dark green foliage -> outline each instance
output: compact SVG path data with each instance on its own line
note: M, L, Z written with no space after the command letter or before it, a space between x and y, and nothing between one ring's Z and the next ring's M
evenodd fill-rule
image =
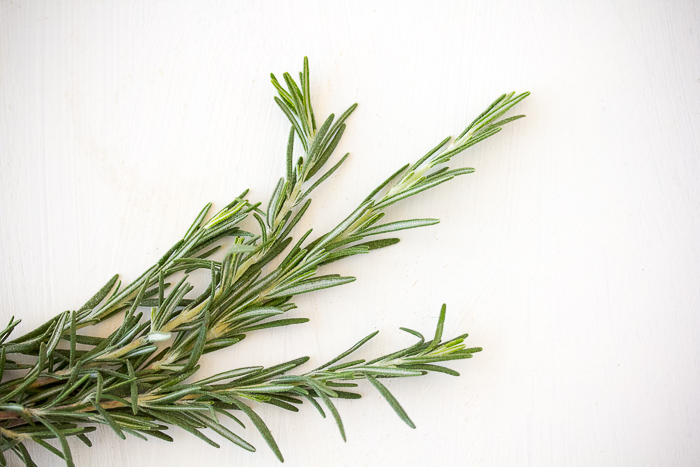
M353 282L355 278L321 273L318 269L341 259L396 244L399 238L375 238L380 234L436 224L438 219L401 220L379 224L388 206L463 174L471 173L474 169L451 169L444 165L458 153L498 132L502 126L522 116L498 119L528 94L501 96L455 140L446 139L413 165L407 164L388 178L334 229L309 241L310 229L294 242L290 234L311 205L310 194L340 168L347 154L329 169L324 169L343 134L355 103L337 119L331 114L318 129L311 102L307 59L298 84L285 72L283 87L273 75L272 82L280 95L275 100L291 123L286 160L286 177L279 181L265 209L247 199L247 190L208 220L211 203L204 207L181 240L133 282L122 288L115 275L85 305L74 311L65 311L22 337L7 341L19 321L12 318L0 338L0 465L7 465L9 452L27 466L35 465L25 445L29 440L73 465L69 439L74 436L89 447L93 444L87 436L98 425L107 425L123 440L127 435L173 441L165 430L176 425L215 447L220 446L201 431L208 429L244 449L254 452L255 448L217 420L222 414L246 428L235 414L245 414L281 462L283 456L268 427L255 411L255 403L267 403L295 413L305 399L325 418L328 409L345 440L345 429L333 399L358 399L355 380L368 379L405 423L415 426L382 379L413 377L435 372L458 376L458 372L434 363L469 358L481 348L465 348L464 335L442 343L445 309L443 305L433 341L426 342L421 333L403 328L419 340L411 346L369 361L347 358L378 333L374 332L326 364L306 373L288 374L308 361L307 356L269 368L257 367L240 368L198 380L197 373L203 355L241 342L247 333L274 327L305 323L306 317L279 317L296 308L292 296ZM86 335L85 329L121 313L121 325L105 338ZM210 287L196 297L186 275L197 269L207 269L211 279ZM255 234L241 229L240 223L250 217L256 220L260 229ZM301 143L301 155L295 159L295 139ZM208 259L219 250L227 252L219 259ZM4 370L20 370L20 375L8 373ZM18 354L27 362L16 363Z

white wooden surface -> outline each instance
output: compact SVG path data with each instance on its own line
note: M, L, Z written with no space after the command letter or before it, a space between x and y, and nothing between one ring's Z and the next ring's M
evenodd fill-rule
M451 365L463 373L460 379L439 375L388 383L419 428L409 430L370 387L363 386L364 399L339 404L349 435L344 444L333 425L307 406L297 415L266 407L260 408L291 466L503 466L691 466L700 463L700 183L700 9L695 1L465 2L178 2L4 1L0 5L0 319L21 315L23 332L65 309L76 308L116 271L131 280L180 237L200 207L210 200L220 207L248 186L254 198L265 200L283 170L287 123L273 102L267 74L299 71L303 55L309 55L317 113L339 112L355 101L360 104L338 151L352 154L347 166L319 191L306 224L320 231L334 224L395 168L419 157L447 134L456 134L499 93L511 90L534 92L518 109L529 116L458 159L477 171L394 208L391 218L439 217L439 226L403 233L400 245L334 266L334 272L358 276L356 283L299 298L294 316L311 317L309 324L252 335L242 344L206 359L206 373L250 364L271 364L308 354L316 363L335 355L375 328L383 331L365 355L392 350L408 342L397 329L400 325L432 331L441 302L448 303L447 335L468 330L472 344L486 348L475 359ZM265 466L277 463L257 433L245 434L259 449L254 455L227 444L217 450L177 429L174 443L118 439L106 428L93 435L97 448L72 443L78 466ZM59 465L56 458L34 450L41 465Z

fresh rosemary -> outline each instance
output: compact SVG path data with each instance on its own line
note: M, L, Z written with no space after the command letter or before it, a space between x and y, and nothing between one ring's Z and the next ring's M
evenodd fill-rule
M285 177L280 179L266 207L248 200L246 191L209 219L210 203L199 214L182 239L141 276L123 288L115 275L80 309L63 312L30 333L7 341L19 321L12 318L0 337L0 425L0 465L5 465L10 451L29 467L35 465L26 446L29 440L62 458L69 467L73 464L68 438L75 437L91 447L88 435L99 424L107 425L120 437L173 439L165 432L170 425L178 426L215 447L219 445L201 430L207 428L244 449L254 452L255 448L223 424L219 417L228 417L245 429L240 417L249 419L281 462L283 457L265 422L255 412L255 403L268 403L293 412L306 399L324 418L329 411L345 440L344 426L333 402L334 398L358 399L355 380L367 379L408 426L415 425L381 380L425 375L429 372L458 373L437 363L470 357L482 348L464 346L465 334L443 342L444 304L433 339L427 340L418 331L400 328L418 339L415 345L369 361L347 358L378 333L370 334L339 356L313 370L297 374L289 374L309 359L304 357L274 366L238 368L199 380L197 376L201 355L237 344L250 332L306 322L307 318L285 318L281 316L295 307L293 296L354 281L353 277L319 273L319 269L337 260L397 243L399 238L375 238L381 234L435 224L437 219L415 219L381 223L388 206L474 170L470 168L452 169L447 165L455 155L500 131L502 126L523 116L501 117L529 93L501 95L456 138L446 138L414 164L406 165L387 178L354 211L332 230L310 241L311 229L294 241L291 234L311 203L310 194L342 165L348 154L326 169L356 104L336 118L332 114L318 127L311 103L307 59L297 82L285 72L283 87L273 74L271 80L279 95L274 99L290 122ZM209 270L211 283L205 292L191 298L194 287L187 282L187 274L199 269ZM121 313L121 325L106 338L91 336L85 330ZM254 233L241 229L242 220L253 217L260 229ZM294 160L294 144L302 145L303 157ZM210 259L227 242L222 260ZM6 370L19 370L20 376L10 378ZM57 447L46 440L57 440Z

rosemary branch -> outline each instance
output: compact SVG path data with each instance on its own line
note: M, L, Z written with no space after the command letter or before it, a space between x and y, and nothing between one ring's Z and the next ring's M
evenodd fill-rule
M218 416L227 416L242 426L240 414L249 419L281 462L283 457L269 429L250 404L268 403L294 412L305 399L325 417L324 404L345 439L342 421L332 398L360 398L359 394L344 389L357 387L353 380L364 379L374 386L407 425L416 427L381 379L422 376L429 372L458 373L435 363L470 357L481 348L467 348L463 342L466 334L445 342L441 341L446 308L443 304L434 338L428 342L418 331L401 328L419 339L415 345L372 360L343 361L377 333L371 334L330 362L298 375L288 373L309 360L305 357L268 368L254 367L236 369L196 380L201 355L237 344L250 332L305 322L309 319L280 317L297 306L291 300L296 295L351 282L356 278L318 272L332 262L398 243L398 238L374 238L387 233L435 224L438 219L409 219L380 224L390 205L474 170L470 168L451 169L448 164L454 156L500 131L502 126L523 116L501 118L528 94L503 94L454 139L447 137L414 164L407 164L384 181L361 204L333 229L311 240L311 229L293 240L292 232L311 204L311 193L340 167L348 155L326 170L326 166L345 131L345 123L356 107L355 103L337 118L332 114L318 127L311 103L308 62L305 58L298 84L288 73L283 74L284 88L273 74L271 80L279 95L274 99L291 123L286 160L286 176L281 178L265 208L247 199L247 190L209 219L210 204L204 207L183 237L156 263L124 289L115 275L81 308L59 314L33 331L7 342L19 321L13 318L0 336L0 465L7 465L5 453L12 452L27 466L35 465L25 444L30 441L74 465L67 438L74 436L90 446L88 435L98 425L109 425L121 439L129 434L146 440L146 435L170 441L167 426L179 426L213 446L219 445L200 430L207 428L250 452L256 449L220 422ZM106 338L96 337L82 332L121 312L121 325ZM200 295L191 298L194 287L187 282L188 274L201 268L210 271L210 286ZM241 229L241 223L252 216L260 229L255 233ZM22 376L2 378L6 370L21 370ZM227 250L220 260L210 259L228 242ZM29 356L32 363L18 363L16 355ZM294 159L296 141L303 156ZM58 440L59 449L45 440Z

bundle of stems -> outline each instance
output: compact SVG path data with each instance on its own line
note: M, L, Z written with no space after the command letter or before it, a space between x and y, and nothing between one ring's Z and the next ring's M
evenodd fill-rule
M208 429L249 452L255 448L220 421L224 417L245 428L242 418L251 422L281 462L282 455L268 427L255 411L256 403L266 403L294 412L305 399L324 417L328 411L345 440L344 426L332 399L359 399L354 380L368 380L410 428L415 425L381 380L421 376L433 371L458 376L457 372L436 363L469 358L482 348L466 348L464 334L443 342L444 304L431 341L415 330L400 328L419 340L409 347L371 360L353 359L349 356L378 333L372 333L334 359L310 371L290 373L309 359L304 357L267 368L259 366L233 369L199 380L197 373L202 355L240 343L247 334L269 328L304 323L307 319L282 317L297 306L291 300L297 295L351 282L355 278L319 272L333 262L397 243L399 238L376 238L381 234L436 224L438 219L413 219L382 223L387 207L474 169L448 167L451 158L500 131L502 126L523 116L504 118L505 113L529 94L505 94L499 97L456 138L446 138L416 162L400 168L368 195L360 205L333 229L311 240L311 229L293 240L292 232L310 206L312 192L342 165L348 154L326 169L356 104L336 118L331 113L319 127L311 103L308 63L306 58L298 82L285 72L283 86L272 74L272 82L279 95L274 99L291 123L286 158L286 176L280 179L266 207L247 199L247 191L209 218L210 204L204 207L180 241L133 282L123 287L115 275L81 308L64 312L23 336L8 340L19 321L12 318L0 337L0 464L5 465L10 451L27 466L36 466L26 446L30 441L62 458L69 467L73 464L68 438L74 437L91 447L88 435L98 425L108 425L117 436L153 437L172 442L166 431L169 426L178 426L217 448L218 444L201 430ZM89 329L120 313L122 323L106 337L96 337ZM203 268L211 278L208 288L197 295L187 275ZM250 217L257 222L256 232L244 231L240 224ZM213 259L222 248L226 252L220 260Z

